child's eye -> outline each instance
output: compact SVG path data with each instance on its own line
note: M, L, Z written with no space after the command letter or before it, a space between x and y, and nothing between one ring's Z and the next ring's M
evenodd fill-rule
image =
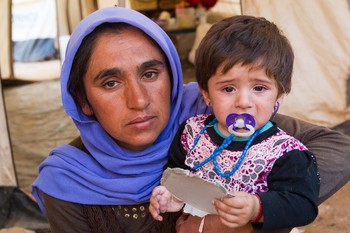
M254 89L256 91L260 91L258 92L263 91L267 89L263 86L255 86Z
M235 87L229 86L222 89L226 92L232 92L236 89L233 88Z

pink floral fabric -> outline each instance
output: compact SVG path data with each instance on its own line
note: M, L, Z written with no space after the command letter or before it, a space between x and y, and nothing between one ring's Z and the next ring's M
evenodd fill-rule
M297 140L285 132L281 130L271 137L265 139L260 143L251 146L248 151L247 154L238 170L230 177L226 178L216 174L212 160L192 173L210 182L219 184L229 191L244 191L253 194L259 192L264 192L268 191L267 178L271 171L276 160L291 150L307 150L307 148ZM200 139L194 149L189 153L194 143L196 137L204 126L204 122L208 115L200 115L189 119L188 118L186 126L181 138L181 142L187 152L185 163L188 167L193 167L207 158L211 156L216 147L221 146L215 144L210 138L206 131L201 135ZM237 151L223 150L217 158L218 165L222 173L230 172L244 151Z

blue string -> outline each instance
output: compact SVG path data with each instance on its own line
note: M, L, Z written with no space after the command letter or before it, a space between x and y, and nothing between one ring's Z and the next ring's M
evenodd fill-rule
M204 133L208 127L210 127L214 125L218 122L216 118L214 118L209 124L204 127L196 137L194 141L194 144L190 150L190 152L194 149L198 142L202 134L204 134Z
M225 138L225 139L221 145L215 149L211 156L206 159L200 163L194 166L193 169L196 170L212 160L213 160L214 167L216 172L221 176L225 178L232 176L238 169L243 161L248 151L251 144L255 138L259 135L261 128L260 128L252 135L246 144L242 153L238 161L231 171L226 173L221 172L221 171L217 162L217 156L225 149L231 144L235 134L231 134L229 137ZM194 144L190 150L190 152L194 149L198 142L201 136L205 131L208 127L213 125L217 122L216 118L201 130L199 135L197 135L196 140L195 138Z

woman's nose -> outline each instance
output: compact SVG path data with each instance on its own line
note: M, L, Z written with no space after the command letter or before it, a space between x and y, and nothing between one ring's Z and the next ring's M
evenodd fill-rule
M135 81L126 87L125 92L126 100L127 104L130 109L137 109L141 110L146 108L150 103L149 94L149 88L141 83L137 81Z

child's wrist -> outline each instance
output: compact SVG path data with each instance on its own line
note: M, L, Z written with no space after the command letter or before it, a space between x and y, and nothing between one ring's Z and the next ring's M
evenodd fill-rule
M251 220L252 223L256 223L260 221L263 216L263 206L262 201L259 195L257 194L253 195L258 199L258 209L257 214L255 218Z

